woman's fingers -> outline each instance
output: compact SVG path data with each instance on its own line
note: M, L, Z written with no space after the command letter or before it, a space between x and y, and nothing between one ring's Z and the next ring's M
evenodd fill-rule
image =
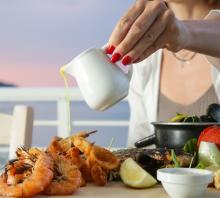
M144 11L146 0L138 0L140 1L136 1L136 2L125 14L119 21L117 24L110 37L106 51L108 54L112 54L115 48L124 38L128 32L130 28L134 22L141 14Z
M124 65L129 64L133 61L138 59L146 49L148 49L158 38L165 29L166 28L168 23L172 20L172 15L171 15L169 10L166 11L158 17L154 23L150 28L138 42L132 49L132 50L127 53L122 60L122 62ZM130 57L130 62L127 62L126 59L127 56Z
M125 37L115 50L115 53L119 53L122 57L134 47L146 33L152 26L155 26L155 22L156 22L159 15L164 12L168 8L160 1L154 0L156 1L148 1L146 5L145 9L135 22L134 22L129 31ZM146 40L152 40L154 35L152 34L147 34L147 36Z
M162 38L154 43L142 53L140 57L138 57L134 63L137 63L142 61L158 50L162 47L160 46L164 46L165 44L166 39L164 37L160 37Z
M178 51L182 47L183 43L187 41L187 28L184 28L182 22L177 19L172 11L168 7L164 0L137 0L136 2L122 18L116 26L110 38L108 47L106 51L109 54L113 54L110 60L114 63L122 59L122 63L125 65L139 61L140 61L147 57L160 48L164 48L165 47L172 51Z
M165 48L168 41L168 40L172 40L172 36L173 36L168 30L168 28L166 28L159 36L155 42L151 45L138 57L134 63L140 62L148 57L158 50L162 48Z

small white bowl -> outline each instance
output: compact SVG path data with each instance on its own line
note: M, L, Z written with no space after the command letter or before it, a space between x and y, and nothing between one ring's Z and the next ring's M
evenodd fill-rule
M209 183L213 182L213 173L210 171L201 169L189 168L165 168L157 170L157 178L162 184L165 190L171 198L194 198L201 197L205 191Z

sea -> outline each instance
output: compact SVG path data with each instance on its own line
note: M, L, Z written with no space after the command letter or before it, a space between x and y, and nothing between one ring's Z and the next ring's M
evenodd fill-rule
M90 109L87 104L83 101L71 101L71 114L72 120L78 121L89 120L100 120L105 121L109 120L114 121L129 121L129 106L127 100L120 102L112 107L103 112L100 112ZM128 130L127 126L78 126L72 126L72 133L76 133L77 131L84 130L90 131L97 130L97 133L94 134L89 138L91 142L94 142L98 145L106 147L110 146L110 142L112 142L112 147L117 148L123 148L126 146ZM31 106L34 110L34 120L57 120L57 106L56 102L0 102L0 112L12 114L14 105L26 105ZM46 147L50 141L52 137L57 135L57 126L34 126L33 131L32 146L41 147ZM8 154L7 147L0 145L0 165L5 163L5 160L7 160Z

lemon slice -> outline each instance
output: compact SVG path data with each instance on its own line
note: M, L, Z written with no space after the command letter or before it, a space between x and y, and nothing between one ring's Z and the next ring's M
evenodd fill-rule
M131 187L138 188L145 188L150 187L156 184L157 182L152 176L136 163L132 158L128 158L121 164L120 171L120 176L124 184L125 184Z

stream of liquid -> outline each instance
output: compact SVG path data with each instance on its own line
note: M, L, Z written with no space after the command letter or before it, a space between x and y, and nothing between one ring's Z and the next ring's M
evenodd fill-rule
M68 129L70 133L72 130L71 116L70 105L70 96L68 92L69 84L68 86L68 81L65 71L65 66L62 66L59 71L59 72L61 76L64 81L65 88L66 90L66 94L65 98L67 107L68 119Z

